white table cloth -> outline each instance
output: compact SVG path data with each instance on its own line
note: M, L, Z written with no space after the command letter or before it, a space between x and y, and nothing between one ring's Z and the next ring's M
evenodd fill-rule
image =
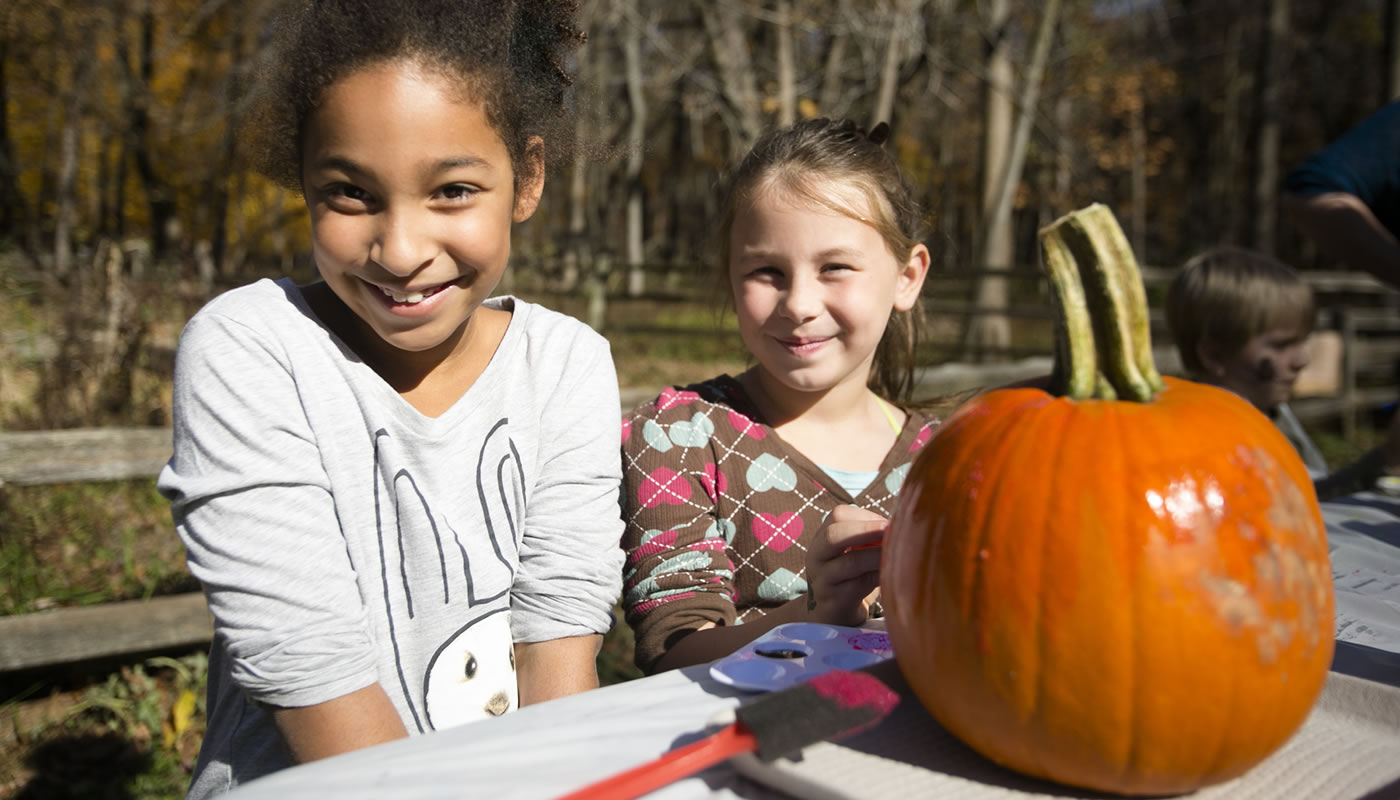
M704 666L666 673L530 707L501 718L406 739L286 770L246 785L229 796L235 800L267 800L328 795L339 800L462 798L550 798L649 760L698 737L713 716L737 706L746 695L712 679ZM1338 645L1334 670L1400 686L1400 499L1374 495L1360 495L1323 504L1336 585ZM723 764L649 795L652 800L686 800L706 798L785 798Z

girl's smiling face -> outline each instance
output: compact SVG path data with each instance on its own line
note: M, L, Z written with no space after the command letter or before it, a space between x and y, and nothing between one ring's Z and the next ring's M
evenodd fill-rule
M866 385L876 349L893 311L912 308L920 292L928 262L928 251L918 244L907 259L896 258L877 229L853 216L807 202L772 181L756 189L750 202L736 210L729 243L729 276L740 334L762 370L790 391L819 392L854 383ZM828 196L841 205L868 216L866 196L848 186L830 182Z
M397 350L425 353L441 348L450 355L473 312L497 285L508 263L511 224L529 218L538 202L542 180L522 180L518 193L508 149L478 102L473 102L443 76L411 62L395 61L364 67L333 83L308 121L304 135L302 184L311 219L313 256L321 277L356 318L371 347L377 339Z

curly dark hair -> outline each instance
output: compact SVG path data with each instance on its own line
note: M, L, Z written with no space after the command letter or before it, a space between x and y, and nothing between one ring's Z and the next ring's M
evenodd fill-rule
M464 97L483 103L487 118L507 146L519 187L530 137L541 137L547 163L557 163L569 157L573 138L573 110L566 97L573 81L567 65L570 55L587 37L574 23L578 0L296 0L274 20L274 47L259 71L254 106L246 131L257 169L284 187L300 191L302 138L308 118L318 108L327 89L339 79L366 66L397 60L415 61L461 83Z
M886 123L879 123L868 131L850 119L814 118L764 133L723 182L721 219L717 236L719 279L728 293L729 241L736 214L761 190L776 185L817 206L823 206L871 225L879 232L889 250L900 262L907 259L922 239L925 216L893 155L883 147L891 131ZM918 301L912 310L893 314L877 349L868 387L884 398L909 406L924 406L913 401L917 352L923 329L922 303ZM871 216L831 199L827 181L849 184L865 196Z

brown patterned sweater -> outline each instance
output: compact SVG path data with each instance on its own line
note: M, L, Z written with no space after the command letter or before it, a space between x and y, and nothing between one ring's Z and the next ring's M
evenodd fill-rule
M623 486L624 610L636 636L635 662L648 673L678 633L696 629L707 622L730 626L756 618L806 592L805 545L835 505L852 504L888 517L913 457L932 435L935 418L912 411L870 485L857 497L850 496L831 476L790 446L766 423L735 378L723 375L700 384L666 390L622 420Z

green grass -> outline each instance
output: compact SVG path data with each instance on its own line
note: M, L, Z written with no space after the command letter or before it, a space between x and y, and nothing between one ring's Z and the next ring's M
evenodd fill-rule
M0 614L21 614L53 607L82 605L132 599L197 589L185 566L184 551L171 526L168 503L155 491L154 478L130 481L0 488Z
M0 718L7 724L0 732L0 797L51 798L95 798L161 800L183 798L203 733L207 659L202 652L176 658L162 657L123 667L77 691L55 691L38 700L11 700L0 706Z

